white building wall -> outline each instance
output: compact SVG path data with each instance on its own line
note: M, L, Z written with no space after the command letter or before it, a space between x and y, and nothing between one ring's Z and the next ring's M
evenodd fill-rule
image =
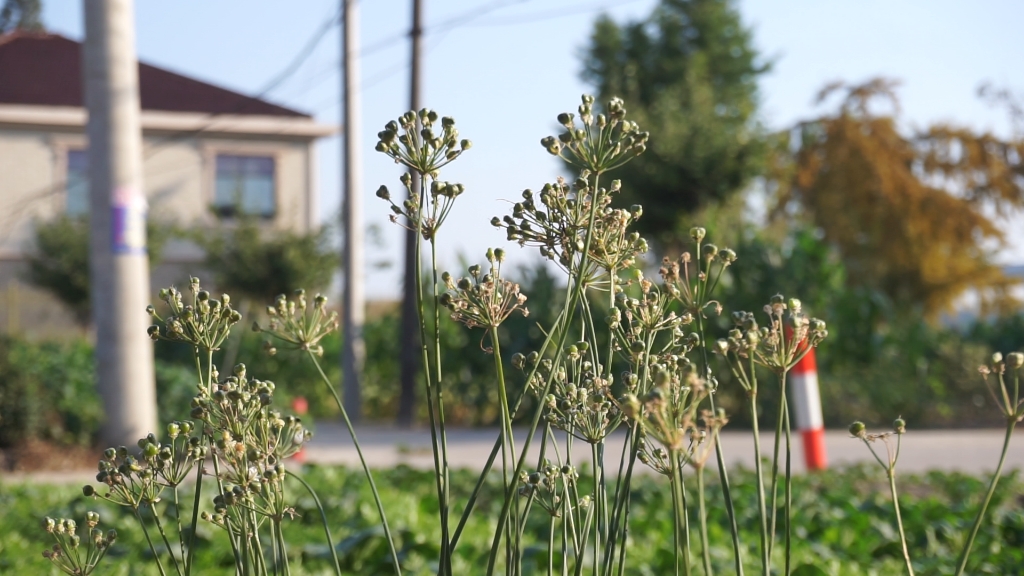
M64 213L67 150L88 148L82 129L52 126L9 126L0 122L0 300L0 332L29 330L37 336L50 337L79 333L70 317L53 297L29 286L25 281L24 254L32 249L33 224ZM144 133L144 182L151 218L185 227L215 225L218 221L210 209L214 195L216 157L218 153L272 156L275 160L276 215L265 223L276 230L309 231L317 225L314 200L317 194L311 172L315 164L313 138L301 136L270 137L251 134L188 134L151 130ZM165 246L161 264L153 272L153 290L171 284L181 284L189 274L198 273L202 252L191 242L176 240Z

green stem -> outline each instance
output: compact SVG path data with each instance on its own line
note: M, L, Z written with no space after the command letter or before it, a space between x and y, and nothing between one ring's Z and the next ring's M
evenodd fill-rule
M561 555L562 559L562 576L568 576L569 552L570 528L573 524L573 510L569 508L570 498L570 490L566 488L561 504L562 518L562 535Z
M307 351L321 378L335 399L344 422L351 437L359 458L361 466L369 484L388 544L389 549L396 574L401 575L401 568L397 552L394 543L394 539L387 520L383 504L371 472L366 461L353 426L341 399L336 390L324 372L317 359L316 355L311 351Z
M440 503L440 514L442 534L442 538L445 545L441 548L443 573L451 576L452 572L451 560L450 517L450 478L444 410L440 333L440 299L438 278L436 248L436 239L432 239L430 243L431 251L431 258L434 324L435 384L441 455L443 494L443 499ZM421 182L425 181L421 176Z
M336 576L341 576L340 562L339 561L328 522L325 510L318 496L312 487L302 478L289 470L286 470L286 474L300 482L306 489L312 498L320 514L321 520L325 535L330 550Z
M610 544L607 548L604 561L604 573L610 575L615 562L616 548L621 548L620 557L626 552L624 548L626 527L623 515L628 513L629 486L639 444L639 435L634 433L634 427L629 427L620 460L619 471L617 475L616 488L613 500L612 513L608 532ZM627 451L630 456L626 462Z
M729 522L730 531L733 545L735 569L737 576L743 576L742 551L739 536L739 530L726 465L724 451L720 442L716 442L715 448L717 465ZM705 333L702 313L697 314L698 325L701 341L701 351L704 364L705 377L710 381L711 375L710 365L707 355L707 348L705 340ZM712 413L715 412L714 390L708 396ZM705 293L703 298L707 298L709 293Z
M688 522L684 490L682 485L683 481L678 451L673 449L670 453L670 464L672 468L671 483L673 498L674 521L676 539L674 548L676 553L676 573L678 576L680 563L682 564L684 576L690 576L689 545Z
M770 567L766 502L763 478L763 465L761 455L756 394L756 390L752 389L749 396L752 421L755 452L755 472L757 476L758 488L758 502L760 522L760 538L761 554L762 576L770 576Z
M499 341L497 327L493 325L490 329L490 335L495 365L501 411L500 419L501 425L501 444L503 488L507 491L515 485L516 478L509 478L509 466L515 454L510 421L511 421ZM512 536L516 531L509 518L503 526L499 526L499 532L504 529L506 544L506 573L511 573L515 555ZM497 554L496 548L491 549L492 556Z
M895 479L895 471L889 467L888 474L891 494L893 499L893 504L900 536L903 554L909 576L914 576L914 572L909 553L899 505Z
M784 556L785 560L785 575L789 576L791 571L792 517L792 485L791 462L791 426L788 409L788 405L784 400L785 412L785 485L785 552Z
M141 516L138 507L134 507L133 510L138 521L143 530L144 536L157 564L161 576L166 576L165 570L159 556L151 539L149 533Z
M159 515L153 504L148 504L149 508L154 518L154 520L162 539L172 560L175 569L178 574L181 575L182 571L178 561L173 552L173 547L172 547L161 522Z
M194 498L187 558L185 562L184 575L190 576L193 562L200 505L202 492L204 460L200 460L197 464L196 487ZM194 348L194 357L201 387L205 385L208 392L213 393L212 372L213 350L207 350L207 374L205 384L203 377L203 371L199 354L199 348ZM201 421L197 425L203 445L209 445L207 436L205 432L205 423ZM229 536L232 543L233 552L235 553L234 538Z
M189 539L187 559L184 572L185 576L189 576L191 572L195 548L196 534L197 525L199 517L199 510L201 499L203 480L203 467L204 463L201 459L197 465L197 471L196 488L194 497L192 517ZM204 424L200 422L200 427ZM202 438L206 438L205 433Z
M244 518L243 514L239 513L238 516L241 529L240 540L242 562L242 574L248 576L251 572L250 540L248 536L247 522Z
M215 451L212 458L214 469L214 476L219 494L224 494L225 492L220 472L219 459ZM229 540L233 554L237 560L239 556L239 544L236 540L236 535L229 530L228 532Z
M512 434L511 423L512 416L509 405L497 326L493 326L490 330L490 336L492 344L501 410L501 437L503 446L502 451L503 477L505 482L504 487L508 488L510 482L514 485L516 478L509 479L507 467L515 453L514 439ZM510 454L507 458L506 453Z
M493 574L494 563L500 541L502 528L507 520L513 496L514 485L507 489L503 501L502 509L499 515L498 527L492 540L491 551L488 562L487 575ZM529 448L544 411L541 405L535 412L518 461L512 473L512 477L516 478L525 463ZM556 356L554 365L543 390L537 397L546 397L560 364L560 356ZM560 327L561 331L557 345L559 350L563 347L569 331L568 323L571 319L567 310L565 318L570 318L563 321ZM579 293L578 289L573 291L566 307L575 307ZM499 448L497 445L491 455ZM497 444L502 444L499 437ZM460 522L460 527L465 522Z
M281 523L279 520L275 520L274 525L280 551L280 555L283 566L283 572L284 576L290 576L290 567L288 559L286 541L283 534Z
M703 475L705 466L701 465L697 471L697 478L699 505L699 515L702 545L702 557L705 576L711 576L712 572L707 525L707 516L705 502L705 485Z
M995 472L992 478L987 492L978 514L973 525L971 532L960 556L955 576L960 576L964 573L975 539L999 481L1010 441L1017 421L1015 414L1008 417L1005 436L1000 458ZM1008 410L1014 408L1008 406Z
M446 492L442 461L442 447L438 437L438 426L435 411L436 392L430 360L430 347L427 337L425 320L421 253L423 234L422 209L425 205L426 197L426 181L421 175L419 197L420 205L419 220L415 224L415 248L414 252L415 296L419 321L420 343L426 392L428 415L435 472L435 485L439 507L439 517L442 535L440 544L441 564L443 568L451 546L447 537L448 531L446 512L448 508L445 496Z
M782 371L779 375L780 383L780 394L774 442L773 459L771 478L771 491L772 495L771 506L771 519L768 544L768 556L770 563L773 553L776 529L777 513L778 508L777 503L777 492L779 464L779 460L786 404L786 372Z
M716 442L715 449L717 466L721 483L729 521L730 530L734 553L735 568L737 576L743 576L742 550L739 538L739 532L734 505L731 493L731 488L726 467L724 452L720 442ZM715 411L713 394L709 395L712 412Z
M594 481L594 500L595 512L594 531L593 568L595 576L599 575L600 564L598 560L602 541L602 524L603 504L602 506L603 463L599 454L598 444L592 442L591 447Z
M555 533L555 516L552 515L549 522L548 551L548 559L547 576L553 576L554 572L554 555Z
M276 524L272 529L272 540L271 544L273 568L275 576L279 576L281 571L281 564L280 543L277 537L277 534Z
M502 445L500 434L494 444L487 460L468 499L457 526L452 536L450 547L453 551L456 546L467 521L474 508L480 492ZM555 322L548 332L538 352L539 356L543 358L548 347L569 315L569 306L571 302L572 286L567 284L565 302L562 310ZM524 388L520 393L511 412L517 413L528 391ZM531 381L540 365L539 361L531 370L527 376L525 381ZM564 335L560 339L558 345L562 346L565 340Z
M266 560L264 555L264 551L261 538L259 532L259 522L254 511L249 510L249 514L252 525L252 533L255 544L253 548L254 559L255 565L259 572L263 574L267 574Z
M592 198L585 240L578 267L578 280L582 280L585 275L590 263L589 254L593 238L594 224L598 210L598 204L596 196L599 185L600 173L595 173L592 189ZM501 531L507 520L512 500L512 486L505 493L496 531L491 548L491 552L486 573L489 576L493 573L496 550L500 543ZM572 320L571 316L577 304L581 301L584 285L582 281L569 284L568 288L572 289L572 295L567 303L566 316L563 320L559 349L562 348ZM529 448L543 413L543 405L539 405L535 413L530 428L526 436L520 458L512 474L513 478L517 477L525 462ZM548 392L552 381L550 377L539 397L544 397ZM558 368L556 361L553 372Z
M174 485L172 488L172 494L175 511L175 516L178 533L179 552L184 564L186 556L181 519L181 513L178 490L178 485Z

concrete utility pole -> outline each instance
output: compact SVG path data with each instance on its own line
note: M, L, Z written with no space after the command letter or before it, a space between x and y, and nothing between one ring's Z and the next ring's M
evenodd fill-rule
M90 277L93 319L96 330L96 353L99 390L105 408L105 421L101 429L101 436L106 445L131 445L156 428L156 401L152 342L145 333L150 320L144 309L151 301L145 221L146 202L143 187L138 69L135 48L133 0L84 0L86 38L83 51L84 91L88 117L87 130L90 164Z
M402 426L410 426L414 422L418 363L418 321L415 292L415 263L420 254L416 253L416 233L410 228L405 235L405 244L403 298L401 308L400 361L400 375L401 385L397 423ZM412 0L412 25L410 33L411 53L410 110L417 111L421 108L420 95L422 31L422 0ZM418 174L411 172L413 194L417 194L420 186Z
M360 146L359 142L360 118L358 49L358 0L341 0L343 4L342 62L344 67L342 78L344 140L343 151L344 191L342 228L344 232L343 249L343 347L342 354L344 406L352 420L359 420L361 415L361 389L360 384L365 358L365 347L363 339L363 327L365 315L363 235L362 224Z

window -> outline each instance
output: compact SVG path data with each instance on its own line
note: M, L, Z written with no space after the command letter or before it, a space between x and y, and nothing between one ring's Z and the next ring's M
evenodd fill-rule
M65 180L66 196L65 208L68 215L86 215L89 211L89 189L88 156L86 150L68 150L66 159L67 163Z
M213 205L216 212L223 216L231 216L241 214L269 218L274 216L276 208L275 203L275 165L273 157L218 154L216 158L216 175Z

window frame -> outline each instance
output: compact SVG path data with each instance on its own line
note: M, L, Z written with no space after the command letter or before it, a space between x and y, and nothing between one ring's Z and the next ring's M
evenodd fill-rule
M68 172L68 154L72 151L88 151L88 139L83 135L79 136L71 135L58 135L51 138L49 143L53 159L53 181L54 190L52 207L55 214L66 215L68 207L68 192L67 188Z
M282 214L282 195L281 158L282 154L280 148L275 146L263 146L256 144L249 145L229 143L209 143L204 146L202 151L204 176L203 178L205 191L203 195L208 210L215 218L231 221L239 219L240 214L223 214L218 211L216 203L217 175L217 158L222 155L229 156L256 157L268 158L272 160L274 169L273 178L273 213L269 215L256 214L250 215L264 222L277 222Z

